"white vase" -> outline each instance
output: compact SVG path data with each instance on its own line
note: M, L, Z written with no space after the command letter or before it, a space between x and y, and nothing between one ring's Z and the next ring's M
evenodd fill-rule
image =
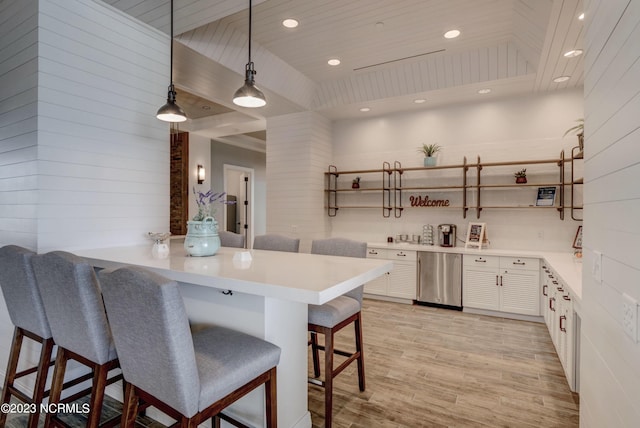
M187 221L187 234L184 243L184 247L187 253L191 256L212 256L217 252L221 245L217 227L217 221L212 217L207 217L201 221Z

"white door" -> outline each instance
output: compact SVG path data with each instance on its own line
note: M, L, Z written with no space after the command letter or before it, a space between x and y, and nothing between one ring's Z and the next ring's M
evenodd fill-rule
M253 208L254 202L253 188L254 172L253 168L247 168L239 166L224 164L224 190L229 197L235 197L236 202L235 206L228 206L223 218L224 230L226 230L244 235L247 248L251 247L254 235L253 226L254 212ZM235 221L228 221L231 216L235 217Z

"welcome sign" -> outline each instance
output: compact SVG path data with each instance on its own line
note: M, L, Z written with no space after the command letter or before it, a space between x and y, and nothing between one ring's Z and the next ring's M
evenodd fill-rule
M410 198L410 205L413 207L449 207L450 203L449 199L430 199L428 195L424 196L419 195L415 196L413 194Z

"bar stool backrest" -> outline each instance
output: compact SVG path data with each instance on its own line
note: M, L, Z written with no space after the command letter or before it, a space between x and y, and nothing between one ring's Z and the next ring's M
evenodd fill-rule
M343 238L329 238L327 239L318 239L312 241L311 254L328 255L361 258L366 258L367 250L367 243ZM363 290L364 285L344 294L355 299L362 304Z
M282 235L274 234L266 234L264 235L256 236L254 239L253 249L289 252L298 252L300 240L295 238L290 238Z
M11 321L15 326L36 334L44 339L52 338L51 330L46 316L44 307L31 264L31 258L35 253L25 248L13 245L8 245L0 248L0 284Z
M56 251L32 257L33 267L54 339L57 345L82 356L98 364L103 364L116 358L115 350L104 308L99 284L93 268L86 260L67 252Z
M245 239L243 235L232 232L226 231L218 231L221 243L221 246L225 247L229 247L244 248Z
M189 418L198 412L200 385L193 343L185 307L176 282L139 267L130 266L112 270L103 270L99 274L103 290L105 304L110 321L124 378L128 382L159 399Z

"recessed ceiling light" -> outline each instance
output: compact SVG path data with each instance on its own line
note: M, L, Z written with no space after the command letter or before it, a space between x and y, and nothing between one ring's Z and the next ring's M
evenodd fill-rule
M576 57L582 55L583 51L584 50L578 49L573 49L575 50L571 50L565 53L564 52L564 57L571 58Z
M375 23L375 29L379 31L383 29L385 24L381 21Z
M207 105L202 105L201 108L203 110L210 110L211 108L211 106Z
M415 99L412 101L416 104L421 104L426 102L426 99Z
M450 30L444 33L444 37L448 39L452 39L457 37L462 33L458 30L457 30L453 29L455 30Z
M570 78L570 76L560 76L553 79L553 82L557 83L561 83L569 80Z
M368 107L363 107L359 109L361 112L369 112L371 109Z
M299 24L299 22L297 20L290 18L286 19L282 22L282 24L283 26L287 28L296 28Z
M581 13L578 17L579 20L584 20L585 14L583 13Z
M481 89L476 92L479 94L487 94L491 92L491 89L487 88L483 88L485 89Z
M340 60L336 58L333 58L328 60L328 64L332 66L336 66L340 64L341 62Z

